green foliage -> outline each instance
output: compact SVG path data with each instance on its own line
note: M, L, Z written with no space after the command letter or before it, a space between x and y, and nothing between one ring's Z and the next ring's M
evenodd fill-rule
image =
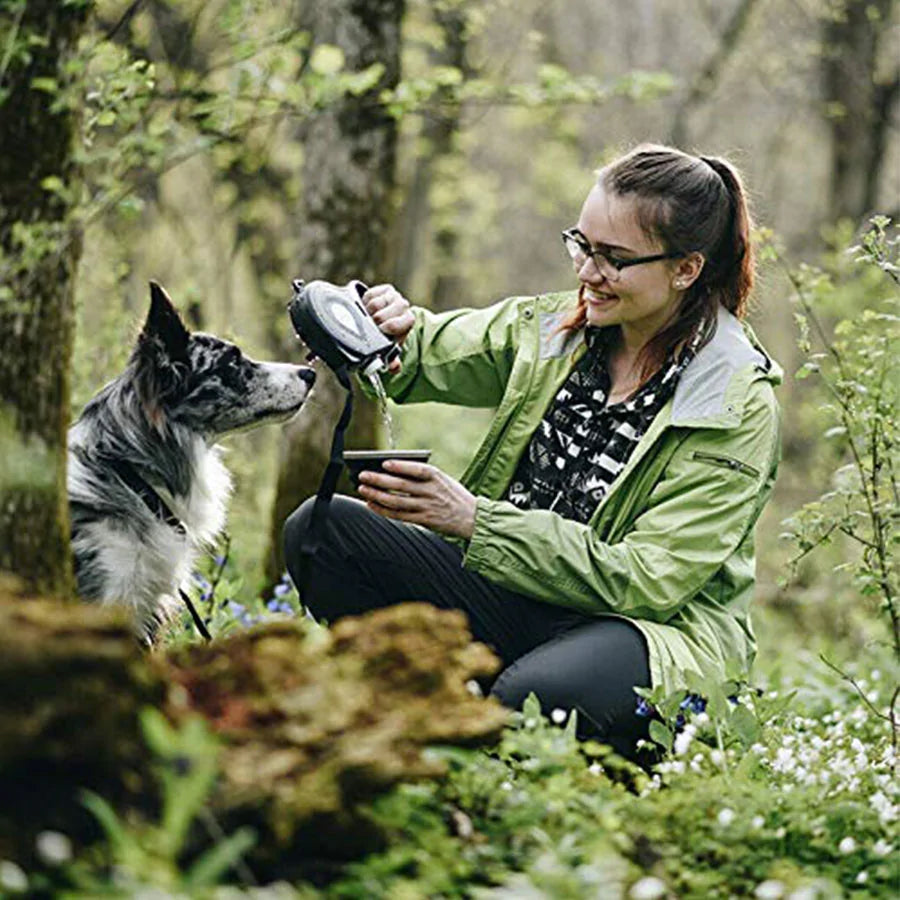
M83 802L101 825L105 838L104 846L69 863L62 853L52 859L44 852L45 869L34 874L28 881L29 889L67 898L131 898L152 887L168 896L205 897L233 868L246 878L246 870L240 859L255 842L253 831L245 827L226 837L205 807L217 775L218 742L201 719L192 717L179 728L173 728L157 710L149 708L142 712L142 725L147 746L156 759L162 806L158 821L121 818L105 799L90 791L83 792ZM213 841L207 849L187 861L184 856L192 831L200 820Z
M842 534L859 549L855 558L841 559L836 568L850 571L861 596L875 598L889 625L895 654L900 661L900 570L897 553L900 533L897 528L900 503L900 447L897 425L900 414L900 380L897 363L900 340L900 269L897 264L899 239L890 233L888 219L877 217L859 245L849 251L860 274L850 273L873 287L865 306L850 317L839 319L830 335L821 320L821 310L828 311L845 287L824 271L806 266L791 275L798 306L796 317L800 330L800 347L808 358L796 376L801 379L815 374L828 393L822 409L826 422L823 436L835 446L838 463L832 473L830 488L788 520L786 535L799 549L793 561L794 570L803 557ZM824 350L813 353L813 336Z

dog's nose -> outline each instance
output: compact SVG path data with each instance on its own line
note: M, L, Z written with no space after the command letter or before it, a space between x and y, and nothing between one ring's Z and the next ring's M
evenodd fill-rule
M299 367L299 377L312 387L316 379L316 372L312 368L306 367Z

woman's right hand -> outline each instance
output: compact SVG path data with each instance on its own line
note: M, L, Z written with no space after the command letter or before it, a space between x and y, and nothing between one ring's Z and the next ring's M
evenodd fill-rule
M380 284L369 288L362 296L362 300L367 310L381 331L402 345L415 323L415 319L409 302L392 284ZM389 371L394 374L401 369L400 359L395 359L389 366Z

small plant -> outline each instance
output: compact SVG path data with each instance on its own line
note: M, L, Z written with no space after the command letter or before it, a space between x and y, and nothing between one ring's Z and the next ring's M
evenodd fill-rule
M833 471L830 488L786 521L786 537L794 542L798 551L791 563L793 571L808 554L841 535L860 550L853 559L842 559L835 570L849 570L862 596L875 598L888 626L895 665L900 665L900 565L897 558L900 539L900 369L897 362L900 357L900 240L887 217L875 217L860 243L850 248L857 277L864 279L872 301L857 314L839 320L829 335L819 310L833 308L839 288L826 272L808 267L788 273L795 292L801 349L808 358L795 377L802 379L815 375L828 394L822 410L828 421L823 435L834 444L840 465ZM899 683L893 692L887 712L874 711L889 723L897 746ZM813 350L814 338L821 348Z

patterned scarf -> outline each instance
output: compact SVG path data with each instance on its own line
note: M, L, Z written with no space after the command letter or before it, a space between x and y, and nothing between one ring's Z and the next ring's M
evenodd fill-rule
M586 328L587 351L566 379L534 433L516 468L506 499L521 509L549 509L567 518L586 523L630 457L639 440L674 391L681 373L695 356L707 331L702 325L677 354L673 350L655 374L630 398L607 406L610 382L607 366L611 329Z

